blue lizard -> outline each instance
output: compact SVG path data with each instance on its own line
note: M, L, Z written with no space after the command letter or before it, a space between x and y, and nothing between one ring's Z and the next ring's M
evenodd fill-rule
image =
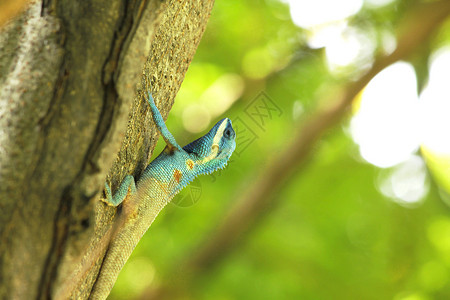
M147 167L136 183L132 175L126 175L113 197L109 185L105 183L106 197L105 201L110 205L117 206L123 202L122 210L112 229L107 251L91 295L91 299L106 299L115 282L120 271L140 239L147 230L161 209L183 188L199 175L204 174L209 174L220 168L224 168L235 148L235 132L229 119L225 118L221 120L204 136L183 147L179 146L172 134L168 130L160 113L155 104L150 91L147 98L153 118L158 130L162 135L167 145L157 158L152 161Z

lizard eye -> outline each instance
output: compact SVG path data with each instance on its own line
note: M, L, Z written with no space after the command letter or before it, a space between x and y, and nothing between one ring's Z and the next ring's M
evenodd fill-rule
M227 128L224 132L223 135L225 138L230 138L231 136L231 130Z

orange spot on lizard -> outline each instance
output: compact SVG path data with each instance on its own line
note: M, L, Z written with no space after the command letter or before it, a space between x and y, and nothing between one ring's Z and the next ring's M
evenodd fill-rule
M190 170L192 170L194 166L194 164L193 160L189 159L186 161L187 168Z
M177 169L175 169L174 172L173 176L176 182L179 183L181 179L182 175L181 171Z

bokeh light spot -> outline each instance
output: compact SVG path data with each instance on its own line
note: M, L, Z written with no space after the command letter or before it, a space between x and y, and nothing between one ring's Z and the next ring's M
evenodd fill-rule
M303 0L285 0L285 2L289 4L290 8L291 18L295 24L301 27L307 28L325 23L343 19L355 14L359 11L362 6L363 2L362 0L348 0L344 1L326 0L317 0L313 1Z
M325 46L326 46L326 57L328 66L331 72L339 72L341 68L349 66L353 64L359 64L358 70L364 69L364 65L367 65L372 62L372 58L375 47L371 39L363 32L352 27L344 27L340 33L329 39Z
M211 120L211 116L209 112L204 105L196 104L192 104L184 109L182 116L183 125L188 132L197 133L204 131L209 125Z
M260 79L266 77L273 69L275 65L275 61L273 57L266 48L258 48L250 51L246 53L243 59L242 63L242 67L244 74L250 78L256 79Z
M437 261L430 261L422 266L420 270L419 277L421 284L425 289L429 291L433 291L438 290L445 286L448 280L448 275L446 267L441 263Z
M366 3L370 6L376 8L374 7L379 7L387 5L393 2L395 0L365 0L365 4Z
M432 151L442 154L450 154L450 140L449 136L450 120L450 87L448 78L450 78L450 48L445 48L440 50L433 56L430 68L429 83L421 95L420 99L421 111L423 115L421 125L421 139L423 144Z
M122 299L135 298L143 292L147 288L152 284L155 277L155 269L153 263L148 258L144 257L137 257L135 258L131 258L125 266L123 272L121 272L120 277L114 288L113 293L118 299Z
M416 79L413 67L409 63L399 62L388 67L375 76L363 91L359 110L352 120L350 127L353 138L360 148L361 156L370 163L380 167L390 167L406 160L419 148L419 125L417 121L418 109L418 98L416 92Z
M390 170L389 175L385 177L381 178L380 187L381 192L392 199L396 202L404 206L410 207L414 205L425 197L429 190L429 185L425 163L422 158L416 155L412 155L409 159Z
M403 292L401 293L400 293L393 298L395 300L429 300L431 299L422 293L418 292Z
M222 114L242 95L245 86L244 81L241 76L232 73L228 73L221 76L201 95L199 102L205 104L211 114L213 118Z
M445 217L441 217L443 218L438 218L432 221L428 228L427 232L428 238L436 249L440 252L448 266L450 263L450 219Z

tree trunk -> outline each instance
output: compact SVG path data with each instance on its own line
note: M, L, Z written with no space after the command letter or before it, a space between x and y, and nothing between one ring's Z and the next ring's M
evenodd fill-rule
M57 1L45 0L30 3L27 9L14 20L0 29L0 293L0 299L54 299L85 255L96 255L93 267L89 269L83 281L74 283L76 291L72 298L87 299L100 267L103 251L91 252L95 244L108 228L116 210L99 202L107 173L113 190L127 174L138 175L144 170L156 140L156 132L141 96L147 87L138 84L143 70L150 76L153 95L163 115L167 115L204 30L214 0L178 1L137 0L123 1Z

